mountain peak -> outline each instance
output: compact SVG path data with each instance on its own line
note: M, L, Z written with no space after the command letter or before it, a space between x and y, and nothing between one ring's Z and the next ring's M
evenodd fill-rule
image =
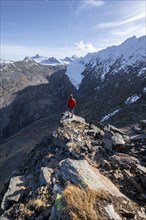
M26 62L33 62L33 59L30 57L25 57L23 61Z
M39 54L35 54L37 55L30 57L33 59L37 59L42 57L44 57L39 55Z
M122 46L126 45L129 46L134 44L134 43L138 41L138 37L137 39L136 36L133 36L127 39L121 44Z

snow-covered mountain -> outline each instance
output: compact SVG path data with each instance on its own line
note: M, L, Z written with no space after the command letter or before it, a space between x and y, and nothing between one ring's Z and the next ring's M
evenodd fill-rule
M60 60L67 64L69 64L74 61L78 59L79 57L75 55L71 56L73 57L68 57L68 56L63 59Z
M78 108L78 114L79 114L87 119L92 120L92 119L107 123L121 120L123 123L128 124L128 122L135 122L137 118L141 119L145 117L146 107L146 36L144 36L139 38L133 37L127 40L118 46L113 46L98 52L88 54L84 57L77 60L68 65L66 73L69 77L71 82L78 90L78 99L79 103Z
M35 62L40 63L44 60L48 59L48 58L44 56L39 56L41 55L37 54L36 55L31 57L31 60L32 58Z
M57 59L55 57L51 57L47 59L44 59L41 63L41 64L54 65L61 65L61 62Z
M6 66L11 63L13 63L13 61L0 59L0 68L2 68Z
M68 66L66 74L68 75L71 81L77 89L79 86L83 78L82 74L85 70L87 72L93 70L94 70L94 74L98 79L102 81L105 79L107 73L108 74L113 75L118 73L122 71L122 70L126 71L129 66L136 66L140 63L142 62L144 64L140 66L138 74L142 71L142 73L146 65L144 65L146 61L146 47L145 49L146 41L146 36L141 37L137 39L134 35L133 37L128 39L118 46L113 46L95 53L90 53L88 54L84 57L79 59L74 62L73 62Z
M78 60L78 57L74 55L71 57L66 57L63 59L58 59L54 57L48 57L50 58L42 56L38 55L40 54L35 54L37 55L31 57L32 59L38 63L46 65L67 65L76 60L77 58Z

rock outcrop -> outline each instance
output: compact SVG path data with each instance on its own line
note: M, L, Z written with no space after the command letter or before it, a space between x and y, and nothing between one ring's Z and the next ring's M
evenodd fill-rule
M13 174L5 186L1 193L1 220L25 219L42 220L48 219L53 220L63 220L84 219L95 220L99 219L112 220L119 220L132 219L143 220L146 216L146 148L145 130L144 121L140 123L139 130L144 134L137 139L133 138L134 133L119 129L110 125L104 127L101 123L99 127L86 123L84 119L76 116L68 119L65 113L60 122L60 126L48 136L44 137L28 155L26 159L21 165ZM105 140L110 141L107 144ZM110 148L108 145L110 142Z

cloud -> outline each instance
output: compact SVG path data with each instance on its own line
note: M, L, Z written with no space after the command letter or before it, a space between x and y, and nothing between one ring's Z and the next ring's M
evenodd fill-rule
M104 5L104 1L102 0L83 0L82 3L82 7L98 7Z
M91 43L87 44L83 44L85 43L82 41L78 41L80 42L76 42L75 45L75 47L76 45L79 50L80 48L80 50L88 53L89 52L96 52L97 50Z
M120 21L116 22L112 22L108 23L109 22L105 23L101 23L95 26L98 28L100 28L104 29L117 27L122 25L129 24L142 19L146 17L145 13L143 13L143 14L131 17L127 19Z
M82 10L90 8L103 6L105 2L102 0L82 0L80 1L79 2L79 3L76 10L75 9L75 14L77 14L81 12Z
M113 30L112 29L111 34L114 38L114 36L119 38L123 38L121 39L125 38L125 39L135 35L138 37L145 35L145 27L144 27L141 25L131 25L127 28L123 28L115 30Z

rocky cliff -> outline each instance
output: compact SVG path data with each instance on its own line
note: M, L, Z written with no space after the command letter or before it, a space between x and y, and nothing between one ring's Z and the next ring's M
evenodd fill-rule
M97 126L86 123L84 119L76 116L70 119L65 114L60 121L60 126L49 135L45 136L28 155L26 159L13 174L5 186L1 194L1 220L25 219L42 220L46 219L55 220L69 220L82 219L95 220L99 219L112 220L120 220L131 219L144 220L146 216L146 136L146 121L141 121L139 125L133 127L133 130L129 129L119 129L111 125L105 126L101 123Z

